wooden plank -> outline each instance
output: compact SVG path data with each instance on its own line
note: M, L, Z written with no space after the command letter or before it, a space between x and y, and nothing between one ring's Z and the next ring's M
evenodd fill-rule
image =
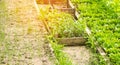
M68 13L72 15L73 16L75 16L74 12L75 14L75 9L71 8L57 8L57 10Z
M70 45L85 45L85 42L88 40L82 37L74 37L72 38L57 38L57 40L59 44Z
M75 16L74 16L77 21L79 17L79 14L75 9Z
M75 8L71 1L69 0L68 0L69 8Z
M76 20L78 20L79 16L79 14L76 10L74 6L70 0L68 0L68 2L69 8L73 8L74 10L74 11L73 15Z
M91 34L91 32L89 28L87 26L86 29L85 29L88 35L90 36Z
M40 11L39 9L36 1L37 0L34 0L35 7L37 11L38 16Z
M104 61L108 64L106 65L110 65L110 60L107 55L107 54L101 46L98 46L98 42L96 40L95 45L98 47L96 48L98 52L104 59Z

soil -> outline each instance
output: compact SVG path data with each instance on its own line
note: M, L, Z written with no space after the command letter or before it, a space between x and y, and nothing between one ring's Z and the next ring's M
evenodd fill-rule
M5 4L7 5L8 11L8 20L4 21L7 23L4 23L5 29L4 27L5 31L5 39L9 41L6 42L9 44L7 51L7 52L4 53L6 54L2 54L7 58L3 58L3 59L0 63L0 65L7 65L5 64L10 65L54 65L54 61L51 61L50 56L50 55L48 52L46 55L45 44L45 37L44 37L47 33L42 22L38 19L37 11L35 7L34 0L5 0ZM5 50L4 51L4 45L3 48L0 48L1 49L3 49L3 53Z
M86 46L67 46L69 47L64 47L63 51L71 58L69 59L72 59L74 65L90 65L90 61L92 57L92 53L90 49L89 51L88 47L87 49Z

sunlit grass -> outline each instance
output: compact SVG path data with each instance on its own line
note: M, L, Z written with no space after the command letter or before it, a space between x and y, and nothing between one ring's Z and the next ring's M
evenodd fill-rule
M3 41L5 37L4 30L4 23L6 19L7 16L6 11L6 6L4 1L2 0L0 2L0 42L4 42Z
M54 53L56 57L56 59L59 61L55 63L57 64L55 65L74 65L72 61L72 59L70 59L68 55L62 51L62 50L64 46L65 45L61 45L57 44L57 40L56 42L52 35L49 36L47 36L47 39L50 43L54 51Z
M7 10L5 3L5 2L6 1L2 0L0 2L0 64L4 64L5 63L4 60L6 58L5 54L6 56L6 52L8 54L9 53L10 55L10 51L8 50L9 44L7 44L7 40L5 40L5 34L4 30L5 24L7 17L7 13L6 8ZM4 50L4 51L3 52L3 50ZM10 56L9 55L9 57L10 57Z
M16 52L17 51L13 50L13 48L15 45L10 43L12 42L10 41L9 40L6 35L5 33L5 29L6 23L7 23L9 19L8 20L8 15L7 6L5 0L1 0L0 3L0 65L5 64L11 64L7 61L12 61L13 57L14 54L15 56Z

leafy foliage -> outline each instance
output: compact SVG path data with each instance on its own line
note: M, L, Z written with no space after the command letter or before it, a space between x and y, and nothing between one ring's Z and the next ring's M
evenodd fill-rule
M94 38L98 41L99 45L103 47L107 53L110 59L112 65L119 65L120 63L120 59L117 58L120 58L120 36L119 38L120 34L120 21L119 17L120 13L120 6L119 8L120 2L119 4L120 0L100 0L102 1L98 0L72 0L72 1L77 8L77 9L80 13L80 15L81 13L80 18L83 18L81 19L87 23L87 24L91 29L93 37L96 37ZM90 41L92 44L91 44L93 48L93 45L92 41ZM90 36L89 38L91 38Z
M54 10L55 11L50 11L49 8L45 10L43 11L44 10L39 11L41 12L41 14L40 18L47 22L47 24L51 31L54 36L57 37L61 38L68 37L77 37L85 35L83 34L84 32L84 25L79 22L74 22L74 18L69 14L61 12ZM42 13L45 12L47 13Z
M72 61L71 60L68 56L67 54L62 51L63 47L63 45L61 45L57 44L57 42L54 38L53 36L47 36L47 40L49 41L51 45L54 50L54 53L58 61L59 62L55 64L58 65L73 65Z

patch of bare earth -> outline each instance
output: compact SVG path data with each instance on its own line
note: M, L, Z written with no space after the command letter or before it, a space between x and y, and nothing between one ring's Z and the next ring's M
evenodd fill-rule
M5 0L5 1L7 5L8 11L9 15L8 13L9 18L5 24L5 31L6 39L10 41L6 42L9 44L8 47L8 54L4 54L5 58L3 58L2 63L4 65L8 64L9 65L54 65L52 61L50 61L49 54L46 54L46 50L44 48L45 43L44 42L44 37L47 32L46 32L43 24L39 19L38 21L38 17L34 2L34 0ZM3 47L3 51L5 50Z
M84 46L67 46L69 47L64 47L63 51L66 53L67 53L67 54L72 60L74 65L90 65L89 62L90 64L90 60L92 57L92 52Z

